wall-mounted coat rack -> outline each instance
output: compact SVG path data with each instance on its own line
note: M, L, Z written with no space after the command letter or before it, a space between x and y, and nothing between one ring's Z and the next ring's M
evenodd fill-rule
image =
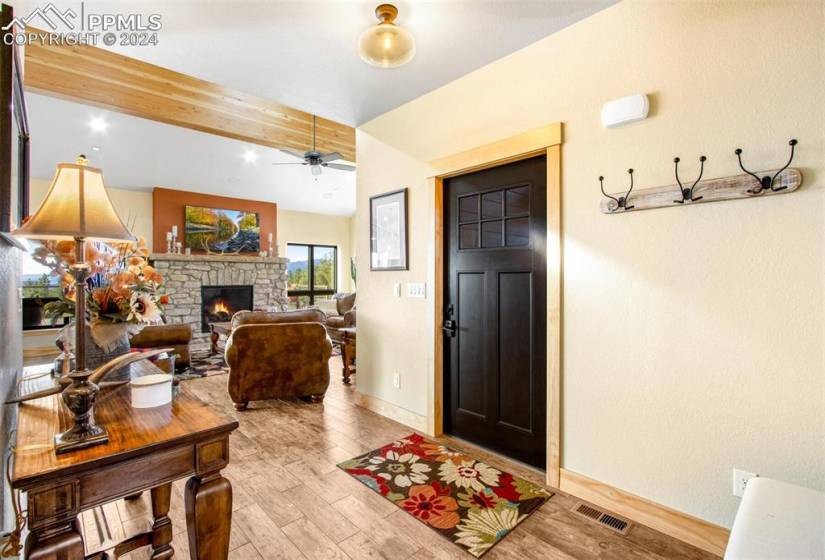
M678 206L688 206L693 204L735 199L759 197L791 192L799 188L802 183L802 175L798 169L789 168L792 161L797 140L793 139L789 142L791 149L790 157L783 168L755 173L747 170L742 163L742 151L739 147L734 152L744 173L739 175L701 181L707 156L699 157L700 169L697 179L689 186L680 179L679 172L680 157L674 158L676 184L633 191L633 169L627 170L630 177L630 189L624 193L607 194L604 190L604 177L599 177L601 192L605 197L601 202L601 212L608 214L615 214L639 210Z

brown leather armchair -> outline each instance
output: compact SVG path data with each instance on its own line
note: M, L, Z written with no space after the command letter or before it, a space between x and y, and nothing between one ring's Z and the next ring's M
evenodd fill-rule
M315 402L321 402L329 385L330 376L328 363L332 347L324 325L325 314L316 309L285 312L241 311L232 318L232 332L227 341L224 357L229 367L228 391L237 411L247 409L249 401L290 397L300 397Z
M130 338L130 344L131 348L146 349L173 347L176 355L175 370L183 370L189 368L191 359L190 352L190 344L192 337L192 326L188 324L163 324L145 326L141 331Z
M342 340L338 328L356 327L356 292L347 294L336 294L335 296L337 315L327 316L325 324L332 340L339 344Z

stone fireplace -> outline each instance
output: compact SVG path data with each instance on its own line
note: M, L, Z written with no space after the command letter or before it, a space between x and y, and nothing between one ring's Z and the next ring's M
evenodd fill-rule
M164 288L171 301L165 307L165 314L169 323L190 323L193 329L193 343L197 346L208 345L208 323L217 320L228 320L235 311L242 309L270 309L285 310L287 303L287 258L229 255L196 255L152 254L150 258L151 263L164 278ZM208 298L223 299L223 306L227 308L217 307ZM236 299L242 291L247 293L242 300ZM212 317L204 316L207 310Z

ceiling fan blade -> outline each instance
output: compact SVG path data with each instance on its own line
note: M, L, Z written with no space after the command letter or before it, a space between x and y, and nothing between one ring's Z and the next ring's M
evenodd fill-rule
M305 154L296 150L288 148L280 148L279 150L284 153L291 155L300 159L304 159L305 158Z
M331 152L333 153L328 153L321 156L320 160L325 163L340 159L343 159L343 157L340 153L336 152Z
M328 164L324 164L324 166L334 169L346 171L355 171L357 167L347 164L342 164L330 163Z
M308 165L307 162L274 162L270 164L273 165Z

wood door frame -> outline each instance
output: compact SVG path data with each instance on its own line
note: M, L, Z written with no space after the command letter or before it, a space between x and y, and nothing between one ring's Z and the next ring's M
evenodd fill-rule
M542 155L547 157L547 348L547 439L546 484L556 488L560 486L561 456L561 382L562 360L561 351L562 329L562 242L561 199L561 149L563 128L562 123L554 123L541 128L429 162L436 173L427 180L434 193L434 336L434 362L432 382L428 397L427 426L430 433L435 436L443 434L444 342L441 327L443 322L445 282L444 271L444 179Z

